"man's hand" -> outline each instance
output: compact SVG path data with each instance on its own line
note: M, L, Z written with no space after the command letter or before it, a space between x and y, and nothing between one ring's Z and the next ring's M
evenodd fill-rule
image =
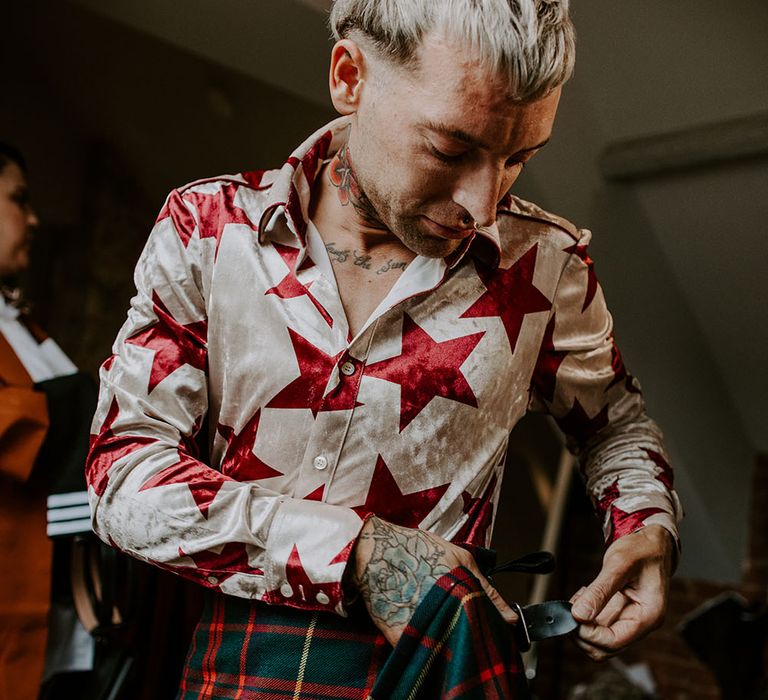
M514 623L517 616L480 572L471 553L450 543L436 535L416 529L393 525L374 516L367 521L360 533L354 550L353 579L362 596L372 620L392 645L396 644L417 606L438 578L458 566L464 566L477 577L486 593L507 622Z
M661 625L665 614L674 545L671 535L663 527L651 525L618 539L609 546L605 554L601 571L592 583L575 594L572 599L574 616L581 624L576 642L593 660L601 661L620 651L630 643L644 636Z

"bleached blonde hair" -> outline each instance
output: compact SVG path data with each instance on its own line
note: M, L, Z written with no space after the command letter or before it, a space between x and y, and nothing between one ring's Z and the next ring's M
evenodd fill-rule
M330 13L329 24L335 39L354 37L355 33L362 33L386 57L403 66L418 68L417 50L422 40L429 32L436 31L470 49L493 72L507 77L514 98L522 102L538 98L565 82L572 75L575 56L575 32L569 16L569 0L335 0Z

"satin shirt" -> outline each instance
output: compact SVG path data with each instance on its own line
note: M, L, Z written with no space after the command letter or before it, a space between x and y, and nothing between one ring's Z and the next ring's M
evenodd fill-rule
M367 513L459 542L486 545L490 540L509 432L529 408L550 411L579 453L586 484L609 541L654 522L675 534L680 511L659 430L646 415L639 386L625 368L613 338L611 321L587 251L590 233L511 195L502 202L496 225L469 238L447 259L415 257L359 332L351 336L324 241L308 220L312 184L324 162L342 146L348 122L343 117L320 130L298 148L281 169L201 180L170 193L136 268L137 295L101 373L101 391L88 470L94 530L105 540L135 556L232 595L308 609L344 611L341 581L353 545Z

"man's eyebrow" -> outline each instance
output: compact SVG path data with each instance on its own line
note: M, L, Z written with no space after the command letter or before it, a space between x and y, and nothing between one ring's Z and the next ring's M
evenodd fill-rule
M471 146L478 146L482 148L488 148L487 144L468 133L460 129L451 128L446 125L431 121L426 121L419 124L423 128L444 135ZM543 147L549 142L551 137L548 137L536 145L521 149L513 155L518 155L534 151Z
M436 132L463 142L469 145L474 145L485 146L482 142L466 132L460 129L452 128L440 123L431 121L426 121L419 124L425 129Z
M530 147L521 149L513 155L517 155L537 150L542 148L549 143L551 137L548 137L538 144Z

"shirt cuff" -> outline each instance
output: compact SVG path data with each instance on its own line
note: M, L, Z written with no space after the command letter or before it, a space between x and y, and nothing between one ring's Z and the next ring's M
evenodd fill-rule
M346 615L343 598L342 578L354 545L364 521L351 509L318 502L298 499L287 499L281 504L270 527L266 549L267 556L265 572L267 591L263 599L267 603L284 605L306 610L332 610L341 615Z

